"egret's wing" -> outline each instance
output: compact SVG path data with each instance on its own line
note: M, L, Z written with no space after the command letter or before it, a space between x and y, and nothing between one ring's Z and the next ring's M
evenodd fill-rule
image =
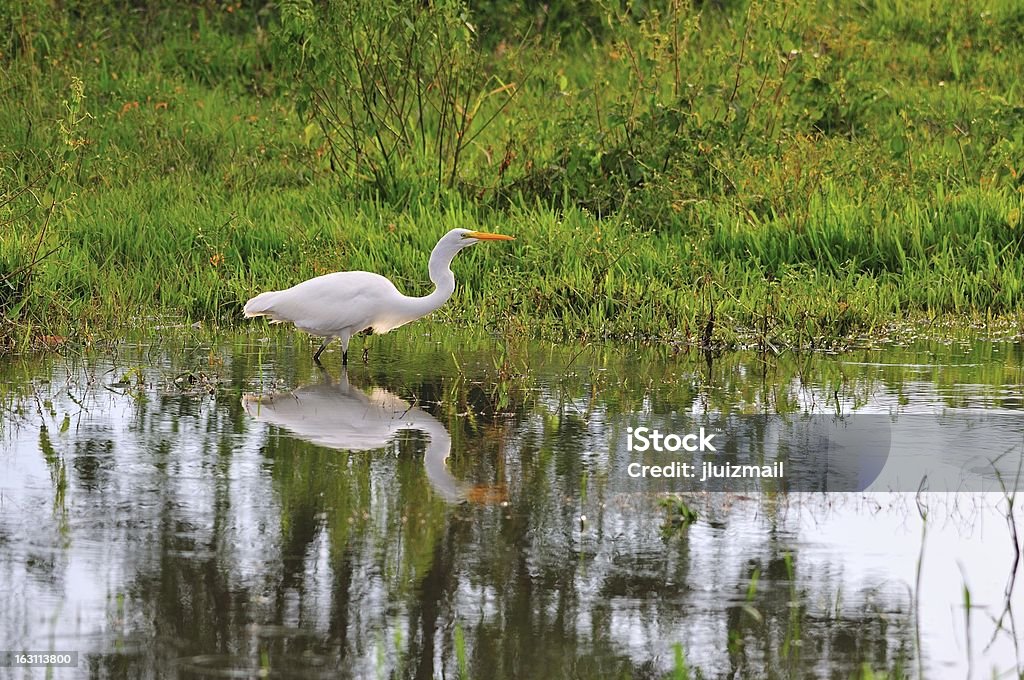
M328 274L305 281L284 291L275 292L266 302L263 314L274 320L293 322L300 329L317 335L330 335L348 329L355 332L371 325L375 315L383 308L402 296L389 280L379 275L367 272L355 271Z

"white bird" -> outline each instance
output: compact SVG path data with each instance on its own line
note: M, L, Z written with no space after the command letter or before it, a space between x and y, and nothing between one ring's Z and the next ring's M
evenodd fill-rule
M514 240L511 236L455 228L443 236L434 247L429 260L429 276L436 288L431 294L421 297L404 296L390 280L377 274L361 271L337 272L313 278L281 291L264 292L249 300L244 307L245 317L265 316L273 323L290 322L304 332L325 338L313 357L316 362L332 338L340 339L343 352L343 365L347 365L347 351L351 336L367 329L382 334L426 315L441 307L453 294L456 280L449 266L458 252L483 240Z

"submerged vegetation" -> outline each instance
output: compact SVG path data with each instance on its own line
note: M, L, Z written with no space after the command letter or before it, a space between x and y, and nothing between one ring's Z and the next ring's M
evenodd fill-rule
M929 0L840 3L772 0L606 4L285 0L279 4L207 1L180 3L30 0L0 7L0 334L9 348L49 338L60 342L168 314L224 323L241 319L241 302L255 292L339 269L368 269L388 275L407 293L427 292L426 256L440 234L458 225L512 233L519 239L511 249L472 252L455 266L460 288L440 318L553 337L646 337L720 345L754 335L770 346L819 346L911 316L1019 320L1024 261L1021 251L1024 159L1024 10L1012 0L993 0L940 9Z

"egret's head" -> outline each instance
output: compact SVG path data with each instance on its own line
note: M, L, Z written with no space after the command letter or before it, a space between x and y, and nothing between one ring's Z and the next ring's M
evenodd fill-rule
M501 241L514 240L511 236L481 232L458 228L447 232L438 242L431 253L429 264L430 278L436 285L454 288L454 281L450 267L453 258L462 250L482 241Z
M489 241L487 240L501 241L514 240L514 237L508 235L483 232L464 229L455 229L446 234L445 239L451 238L456 243L460 249L473 245L481 241Z
M442 265L446 269L457 253L466 248L482 241L502 241L513 240L513 237L505 235L488 233L459 228L451 230L440 239L431 254L431 267Z

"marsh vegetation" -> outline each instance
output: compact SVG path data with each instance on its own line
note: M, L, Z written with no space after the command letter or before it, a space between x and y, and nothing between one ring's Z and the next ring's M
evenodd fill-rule
M459 225L517 234L514 251L477 252L457 267L461 288L441 319L554 338L637 337L730 345L756 336L776 346L828 346L904 318L1018 322L1024 262L1020 249L1024 113L1017 96L1024 69L1024 14L1016 1L998 0L939 9L928 0L856 3L736 1L602 4L475 2L200 2L180 3L29 0L0 7L0 309L7 346L57 339L86 339L155 314L180 313L192 321L235 322L250 294L337 269L368 269L387 274L410 294L426 291L425 256L440 234Z

